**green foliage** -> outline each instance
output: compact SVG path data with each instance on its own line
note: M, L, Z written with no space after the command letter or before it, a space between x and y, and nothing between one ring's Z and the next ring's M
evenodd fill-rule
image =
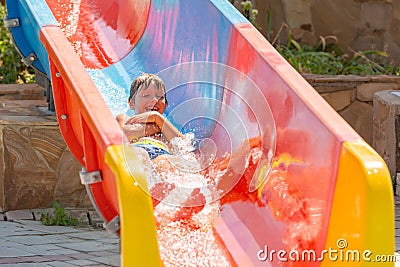
M21 57L18 53L14 46L10 37L9 31L4 26L3 18L5 17L5 8L0 2L0 18L1 16L0 25L0 83L28 83L35 82L34 77L34 70L24 65L21 61Z
M397 182L397 178L396 180L397 175L392 175L391 178L392 185L393 191L396 195L398 193L400 192L396 192Z
M270 40L271 38L271 13L270 9L267 9L266 19L267 33L267 37L266 35L267 40Z
M388 61L388 55L384 52L375 50L361 51L353 51L351 55L343 52L341 48L336 45L337 40L335 36L320 37L319 41L313 46L306 44L302 44L292 38L290 29L287 24L283 23L275 36L275 40L271 40L271 11L267 9L266 19L267 35L266 37L281 55L299 72L303 74L340 75L346 75L350 74L357 75L400 75L400 67L391 65ZM258 14L258 10L254 9L251 1L241 1L242 13L256 28L260 28L256 24L256 17ZM288 33L288 41L286 45L276 44L278 38L281 32L286 29Z
M249 1L243 1L240 3L242 8L242 14L254 25L256 25L256 17L258 14L258 10L253 8L253 6L252 2L248 0Z
M74 226L78 225L79 222L77 218L72 217L67 214L65 210L58 202L54 202L53 204L53 208L54 208L53 214L42 212L41 211L41 216L40 221L45 225L49 226L53 225L66 226Z
M354 52L350 55L342 52L340 48L334 43L327 45L326 38L320 37L320 41L314 46L299 43L295 40L289 38L289 41L287 45L275 45L275 47L280 54L299 72L305 74L305 73L327 75L347 75L351 74L356 75L400 75L400 67L391 65L387 61L388 56L385 52L373 50ZM331 35L330 39L335 39Z

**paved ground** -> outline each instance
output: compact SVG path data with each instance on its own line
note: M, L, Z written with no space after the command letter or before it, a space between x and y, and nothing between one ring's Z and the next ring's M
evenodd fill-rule
M397 254L397 256L400 252L400 197L396 196L395 197L395 254ZM400 261L395 263L395 267L400 267ZM400 256L398 256L397 259L398 261L400 258Z
M0 266L30 266L34 267L47 266L120 266L119 249L119 238L111 234L104 230L89 228L81 228L57 226L43 226L41 222L30 220L17 221L11 222L0 222Z
M80 226L76 227L52 226L45 226L40 221L34 220L35 216L22 220L13 218L28 218L30 214L24 211L16 214L5 214L8 220L13 217L12 221L5 221L0 219L0 267L13 266L29 266L33 267L52 266L120 266L119 245L119 237L106 231L100 227L96 227L96 222L87 223L83 222Z
M20 214L14 214L14 221L5 221L0 219L0 267L13 266L18 266L22 267L27 266L35 267L50 266L120 266L119 245L119 237L106 231L99 227L93 227L93 221L78 227L50 226L45 226L39 221L34 220L35 216L29 219L21 220L16 218L25 217ZM400 198L395 196L395 209L396 213L395 218L396 252L400 254ZM400 261L394 265L400 267ZM13 217L11 213L9 217Z

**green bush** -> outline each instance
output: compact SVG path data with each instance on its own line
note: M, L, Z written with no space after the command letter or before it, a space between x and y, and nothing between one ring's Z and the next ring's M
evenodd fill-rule
M390 65L387 61L388 56L385 52L373 50L353 52L352 55L342 52L341 49L334 44L326 45L322 45L325 41L319 42L314 46L303 44L301 45L293 39L291 39L286 46L279 45L275 45L275 47L280 54L299 72L303 74L307 73L311 74L332 75L347 75L351 74L356 75L400 75L400 67ZM322 36L320 40L324 40Z
M63 207L58 202L54 202L53 205L53 210L54 208L53 214L42 212L41 211L41 216L40 221L45 225L50 226L54 225L65 226L74 226L78 225L79 221L77 218L72 217L68 215Z
M0 17L2 18L0 21L0 84L9 83L29 83L34 82L34 70L28 67L22 63L21 58L14 46L11 39L9 31L4 26L3 19L5 16L6 11L4 6L0 2Z
M388 61L388 56L385 52L373 50L365 51L355 51L350 54L343 52L341 48L336 45L336 36L320 37L320 40L313 46L306 44L301 44L292 38L290 28L284 22L278 32L275 39L271 40L270 32L271 26L271 13L269 9L267 11L267 38L275 48L297 71L303 74L340 75L345 75L349 74L358 75L379 75L383 74L392 75L400 75L400 67L391 65ZM258 10L254 9L251 1L241 1L241 13L257 28L259 28L255 21L258 14ZM280 34L282 30L286 30L288 34L288 41L286 45L276 44L277 38ZM328 44L329 39L335 41Z
M253 5L251 1L247 0L248 1L243 1L239 4L241 4L242 11L241 11L244 16L254 25L257 27L256 24L256 18L258 14L258 10L253 8Z

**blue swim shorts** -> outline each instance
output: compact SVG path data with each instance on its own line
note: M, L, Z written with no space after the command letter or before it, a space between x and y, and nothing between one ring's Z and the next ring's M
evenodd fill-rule
M131 144L137 147L140 147L146 150L151 160L152 160L157 157L164 154L168 154L171 155L167 146L162 143L157 141L158 140L143 139L140 140Z

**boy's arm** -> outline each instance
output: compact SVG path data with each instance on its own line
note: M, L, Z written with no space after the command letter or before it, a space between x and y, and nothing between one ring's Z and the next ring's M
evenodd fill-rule
M117 115L116 119L121 128L123 128L125 122L126 116L125 114L121 114Z
M156 117L155 122L155 124L159 127L161 131L167 140L169 141L175 137L183 137L183 136L177 128L169 121L163 116L160 114Z
M136 140L142 137L147 136L153 135L159 133L160 131L159 127L154 123L136 123L132 124L130 123L126 123L126 116L125 114L121 114L116 117L117 121L123 131L124 134L130 142L131 141Z
M150 124L152 123L156 125L163 134L168 141L175 137L183 137L182 135L176 127L163 116L159 112L153 111L150 112L142 113L134 116L128 119L126 123L127 124Z

